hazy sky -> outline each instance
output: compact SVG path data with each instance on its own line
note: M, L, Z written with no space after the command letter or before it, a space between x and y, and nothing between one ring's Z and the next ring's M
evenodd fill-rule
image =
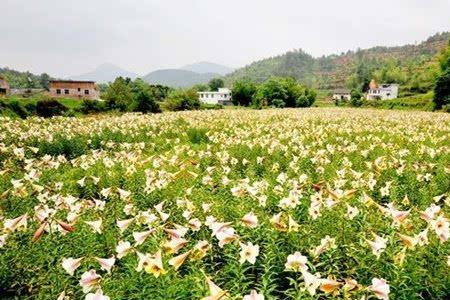
M0 0L0 66L8 66L22 71L29 70L36 73L47 72L54 76L75 75L90 71L100 64L109 62L140 74L145 74L155 69L176 67L199 61L210 61L234 67L243 66L255 60L283 53L296 48L301 48L315 56L380 45L392 46L418 42L437 32L450 30L450 0L249 0L90 0Z

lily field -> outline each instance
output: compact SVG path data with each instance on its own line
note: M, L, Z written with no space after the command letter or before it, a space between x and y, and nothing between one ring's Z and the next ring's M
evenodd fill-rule
M0 118L0 299L202 299L213 300L236 299L252 300L277 299L450 299L450 114L438 113L332 108L194 111L148 115L134 114L42 119L33 117L26 120Z

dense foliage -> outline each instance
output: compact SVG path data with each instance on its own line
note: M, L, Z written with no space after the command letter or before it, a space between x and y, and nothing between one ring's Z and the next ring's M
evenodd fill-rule
M123 112L128 111L137 111L145 113L153 113L162 112L157 101L163 100L167 95L169 91L168 87L157 85L149 85L139 78L134 81L128 78L117 77L114 82L109 85L102 97L106 102L108 109L118 110Z
M285 109L281 110L246 110L196 111L146 115L139 114L107 115L82 118L64 118L15 120L4 117L0 123L1 142L0 155L0 293L4 299L100 299L244 299L332 299L448 299L450 295L450 232L448 218L450 214L450 114L381 111L360 109Z
M450 41L449 46L443 51L440 58L441 73L437 78L434 90L434 103L436 104L436 108L440 109L444 106L447 106L450 110Z
M315 58L301 50L290 51L285 54L261 60L237 70L226 77L226 81L230 83L236 80L247 78L257 82L262 82L273 76L288 76L293 77L303 83L318 89L332 89L345 86L352 88L357 88L364 92L371 79L375 78L378 82L395 82L400 84L402 88L402 93L423 93L432 90L435 78L438 72L438 65L435 57L447 44L450 37L449 32L434 35L425 41L417 45L408 45L400 47L376 47L364 50L350 51L336 55L332 55Z
M197 110L201 106L197 92L197 90L193 88L188 89L180 89L172 91L168 96L165 102L165 108L171 111Z
M48 118L50 117L63 115L68 109L62 104L56 100L54 99L47 99L45 100L41 100L37 101L36 106L36 114L41 117Z
M316 93L312 90L298 83L294 78L290 77L283 78L279 77L272 77L260 84L254 96L253 103L258 106L262 104L278 107L308 107L312 105L316 98Z
M223 88L224 86L224 80L221 78L214 78L209 81L208 85L210 89L210 91L218 91L219 88Z
M14 70L7 68L0 68L0 75L4 77L9 83L11 88L23 88L21 89L30 88L47 89L49 82L52 78L46 73L42 73L41 75L36 75L29 72L22 72Z
M257 90L257 84L251 80L247 80L243 79L245 80L237 80L233 82L232 87L232 100L234 105L247 106L249 106L252 102L252 100Z

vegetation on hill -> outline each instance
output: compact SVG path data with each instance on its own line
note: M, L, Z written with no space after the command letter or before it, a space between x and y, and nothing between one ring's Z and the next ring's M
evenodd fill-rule
M204 84L213 78L220 77L220 74L210 73L198 73L187 70L177 69L165 69L161 70L154 71L142 77L142 79L148 83L153 84L158 84L173 87L191 87L196 84Z
M22 72L10 69L6 67L2 69L0 66L0 73L6 80L9 84L11 88L23 88L29 89L33 88L40 89L47 89L49 82L52 78L46 73L42 73L41 75L36 75L29 72Z
M406 94L411 93L427 92L433 88L435 78L439 72L437 54L446 46L450 36L449 32L435 34L420 44L395 47L375 47L368 49L347 52L336 55L332 55L315 58L301 50L294 50L278 56L272 57L255 62L233 72L226 77L227 84L243 78L261 82L273 76L290 76L307 85L320 89L331 89L344 86L363 90L373 77L380 82L395 82L400 83L402 88L401 92Z

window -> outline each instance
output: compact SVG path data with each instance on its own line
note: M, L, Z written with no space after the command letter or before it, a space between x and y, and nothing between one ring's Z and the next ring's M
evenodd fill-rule
M65 89L64 92L65 94L69 94L69 89Z
M61 89L57 89L56 92L57 94L61 94Z
M78 88L78 92L82 91L81 90L81 88Z
M84 93L85 95L89 95L89 90L85 90Z

